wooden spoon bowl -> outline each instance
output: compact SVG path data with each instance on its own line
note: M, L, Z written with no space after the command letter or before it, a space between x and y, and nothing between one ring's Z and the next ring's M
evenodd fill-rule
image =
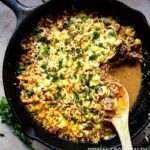
M116 115L111 119L113 120L111 120L118 133L122 146L122 149L125 150L130 150L134 149L132 147L131 140L129 132L128 118L129 116L129 96L127 91L124 86L119 83L115 83L118 87L118 92L119 90L117 97L117 98Z

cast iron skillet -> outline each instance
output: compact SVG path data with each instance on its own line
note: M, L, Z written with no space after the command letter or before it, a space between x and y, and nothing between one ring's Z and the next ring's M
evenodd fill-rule
M19 4L16 0L1 0L13 10L17 16L18 22L16 29L8 45L5 55L3 67L3 82L6 96L10 106L14 114L20 123L25 133L30 137L37 140L46 145L54 149L73 150L83 150L89 148L95 148L99 147L106 148L118 147L120 144L118 137L108 141L104 141L97 144L87 143L74 143L65 139L58 138L58 136L49 133L39 125L34 122L33 120L25 110L23 106L19 100L19 92L15 85L17 81L15 75L15 70L21 54L22 52L20 45L21 40L32 30L38 21L41 17L47 14L51 14L55 16L60 13L65 9L69 9L73 5L79 9L87 8L92 11L99 11L105 16L116 16L120 19L121 23L127 25L131 25L135 28L137 32L137 36L142 39L143 45L143 53L144 59L142 65L141 64L143 74L142 77L142 84L137 101L130 113L130 132L132 137L132 141L135 141L135 138L140 134L143 129L148 123L148 114L150 110L150 55L150 43L149 39L150 35L150 28L148 24L144 15L139 12L128 7L120 2L112 0L51 0L48 2L33 10L29 8L25 8L24 6ZM136 141L133 146L139 146Z

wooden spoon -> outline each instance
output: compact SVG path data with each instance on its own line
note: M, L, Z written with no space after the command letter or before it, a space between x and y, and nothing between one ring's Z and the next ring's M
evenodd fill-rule
M124 86L119 83L116 83L119 88L118 87L119 91L119 92L117 96L117 102L118 102L116 114L112 119L113 120L111 120L118 133L122 146L122 149L125 150L130 150L134 149L132 147L131 140L129 132L128 120L129 112L129 98L128 93L125 88Z

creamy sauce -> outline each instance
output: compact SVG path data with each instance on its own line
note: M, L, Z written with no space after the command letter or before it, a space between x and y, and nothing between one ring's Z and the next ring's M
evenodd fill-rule
M130 108L132 107L135 102L139 92L141 85L141 69L140 64L133 65L125 64L120 66L119 66L112 69L111 70L111 74L114 76L124 85L128 92L130 100Z

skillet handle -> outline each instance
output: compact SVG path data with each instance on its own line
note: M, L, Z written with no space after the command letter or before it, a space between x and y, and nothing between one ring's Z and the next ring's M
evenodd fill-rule
M17 18L17 25L19 25L26 16L32 12L35 7L29 7L24 5L17 0L0 0L1 1L5 4L12 10L13 10L13 11L15 14Z

